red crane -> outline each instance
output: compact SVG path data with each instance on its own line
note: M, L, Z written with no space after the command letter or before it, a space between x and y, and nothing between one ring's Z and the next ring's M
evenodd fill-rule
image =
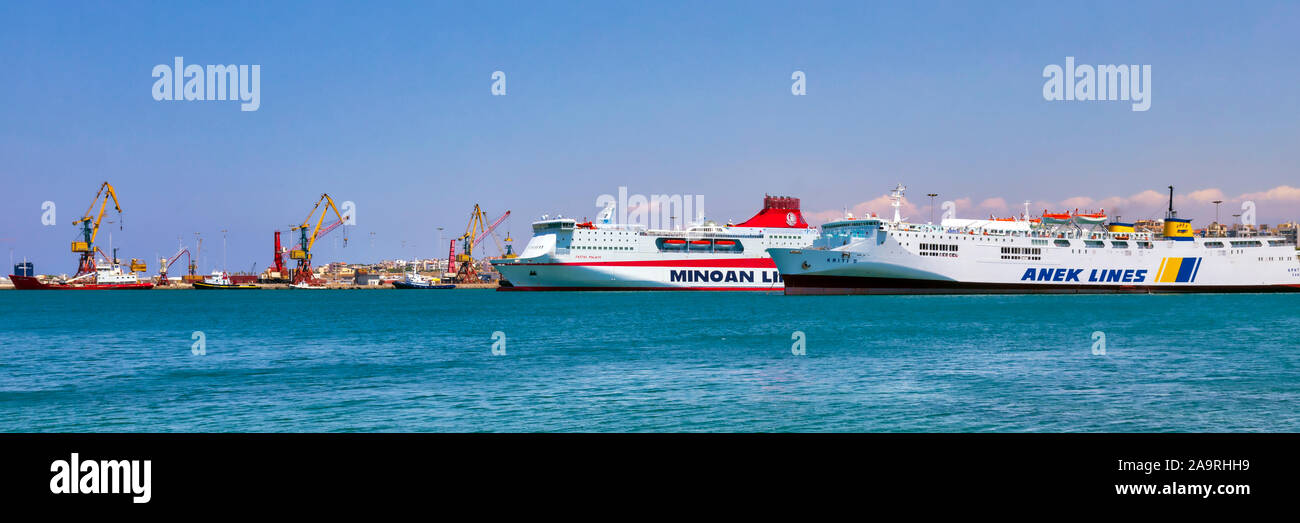
M179 258L183 253L187 258L187 262L188 274L191 276L195 275L196 267L187 248L182 247L177 253L168 259L160 259L160 269L158 285L163 286L171 284L168 278L168 270Z
M273 260L274 258L273 270L278 276L267 275L269 279L276 278L283 279L289 274L284 262L284 250L281 245L281 231L274 231L274 249Z

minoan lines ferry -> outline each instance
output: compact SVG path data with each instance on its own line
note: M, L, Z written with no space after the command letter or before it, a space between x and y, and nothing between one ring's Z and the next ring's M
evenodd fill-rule
M1189 220L1176 218L1170 189L1170 205L1162 236L1136 231L1131 223L1107 223L1105 214L1044 213L1041 218L973 220L946 219L939 225L906 223L898 214L904 188L901 184L891 192L894 220L849 217L823 225L821 238L808 248L772 248L768 250L786 283L785 294L1132 293L1223 292L1300 292L1300 264L1294 244L1280 237L1204 237L1194 235Z
M650 230L643 226L607 223L613 214L612 206L603 210L596 221L580 223L573 219L545 219L533 223L533 237L518 258L491 260L503 279L500 290L782 290L784 285L766 250L770 248L790 248L808 246L818 235L803 219L797 198L766 196L762 210L748 221L735 225L718 225L710 221L684 230Z

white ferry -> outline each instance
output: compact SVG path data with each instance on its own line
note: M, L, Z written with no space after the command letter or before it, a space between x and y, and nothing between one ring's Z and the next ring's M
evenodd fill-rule
M1176 218L1170 189L1170 204L1161 235L1135 231L1132 224L1112 222L1105 226L1106 214L1045 213L1038 219L1023 218L979 220L944 219L939 225L907 223L900 217L899 208L905 188L901 184L891 192L894 219L848 217L823 225L820 238L810 248L769 248L785 284L785 294L886 294L1079 293L1300 292L1300 264L1295 245L1281 237L1204 237L1194 235L1189 220Z
M719 225L709 221L681 230L649 230L645 226L609 223L613 215L613 206L605 208L594 222L581 222L567 218L543 219L533 223L533 237L519 257L491 261L502 277L501 290L660 290L771 291L784 289L782 280L766 251L771 248L791 248L809 245L817 236L816 229L809 226L801 215L798 198L765 196L763 209L751 219L736 225Z

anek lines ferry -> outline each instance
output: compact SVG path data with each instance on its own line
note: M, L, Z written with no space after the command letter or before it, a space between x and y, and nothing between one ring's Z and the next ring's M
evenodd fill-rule
M1295 245L1281 237L1206 237L1194 235L1189 220L1177 218L1171 201L1161 234L1135 231L1133 224L1112 222L1105 224L1105 213L1044 213L1040 218L994 219L987 220L945 219L940 225L907 223L898 215L904 187L900 185L890 193L895 216L889 222L875 217L857 219L850 217L824 224L820 238L809 248L770 247L769 251L785 281L785 294L1026 293L1300 292L1300 264Z

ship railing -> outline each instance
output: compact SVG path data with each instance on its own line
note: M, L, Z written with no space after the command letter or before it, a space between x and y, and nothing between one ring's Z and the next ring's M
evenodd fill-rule
M762 238L763 234L756 234L752 233L744 234L736 234L725 231L713 232L681 231L647 231L639 233L640 235L654 237L680 237L703 238Z

